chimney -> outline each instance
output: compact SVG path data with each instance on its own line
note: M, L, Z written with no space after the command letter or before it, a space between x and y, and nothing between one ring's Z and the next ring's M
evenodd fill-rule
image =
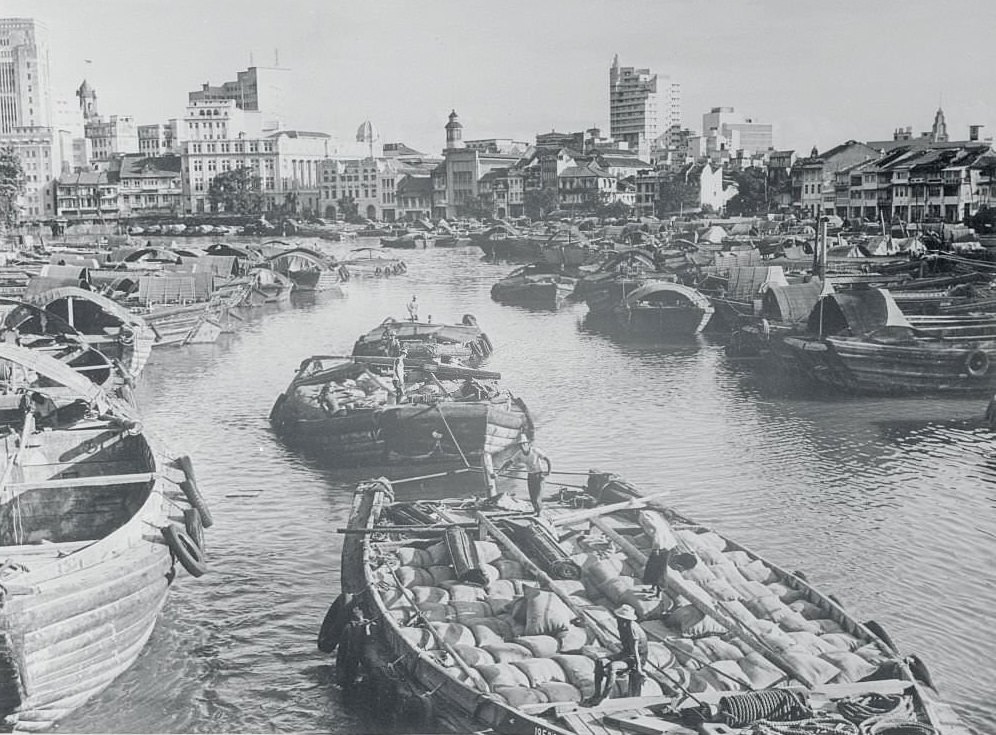
M974 124L969 126L969 141L978 141L980 138L980 131L983 125Z

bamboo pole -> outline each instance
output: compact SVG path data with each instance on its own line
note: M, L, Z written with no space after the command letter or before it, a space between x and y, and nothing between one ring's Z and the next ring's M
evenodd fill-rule
M610 514L618 511L643 507L664 496L669 495L671 491L662 491L660 492L621 502L578 511L573 513L565 514L553 520L554 526L567 526L576 525L604 515Z
M688 599L698 610L727 629L735 632L756 651L785 674L800 681L809 689L817 685L797 670L778 653L758 643L761 639L755 632L734 617L718 610L713 604L686 585L679 574L668 574L665 578L668 588ZM592 519L592 523L629 556L642 565L646 564L648 556L601 519Z

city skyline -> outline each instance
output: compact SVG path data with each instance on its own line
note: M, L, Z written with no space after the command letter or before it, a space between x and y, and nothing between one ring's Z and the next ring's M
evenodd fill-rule
M621 62L671 76L682 85L682 126L700 129L702 113L724 104L775 127L775 146L807 154L813 144L822 149L849 139L883 140L899 126L928 131L938 104L943 102L952 138L965 139L969 124L984 124L983 135L996 134L996 101L983 96L996 53L984 41L996 11L989 3L961 0L938 22L936 5L885 0L870 6L853 0L802 10L793 2L718 2L706 12L694 2L583 2L505 3L499 12L480 3L449 2L355 4L302 1L279 5L226 0L130 3L114 0L69 5L45 0L7 0L5 16L33 17L48 26L54 97L67 98L85 77L97 91L103 113L133 115L140 125L182 116L188 93L206 82L218 84L250 65L271 66L278 51L280 65L291 69L286 120L288 127L332 133L340 142L349 142L359 122L372 119L386 140L403 141L431 155L443 149L446 114L458 110L468 139L498 137L531 140L537 132L577 130L597 126L608 132L608 68L617 52Z

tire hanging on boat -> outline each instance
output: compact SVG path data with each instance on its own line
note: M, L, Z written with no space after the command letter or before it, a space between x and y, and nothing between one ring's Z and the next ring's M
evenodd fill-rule
M983 377L989 372L990 364L990 360L988 354L981 350L975 350L967 355L964 362L965 369L970 377L977 378Z
M173 555L192 577L201 577L207 570L202 551L186 532L171 524L163 527L161 531Z
M916 654L912 654L907 657L906 661L911 673L915 679L929 688L935 689L932 677L924 661Z
M868 620L863 623L864 627L868 629L872 633L893 652L898 652L898 650L890 635L885 630L876 620Z
M352 594L346 593L341 593L330 606L324 618L318 635L317 644L319 650L325 653L333 653L341 642L345 628L349 619L352 602Z
M192 507L184 509L184 527L186 532L201 551L206 556L206 549L203 525L199 510Z

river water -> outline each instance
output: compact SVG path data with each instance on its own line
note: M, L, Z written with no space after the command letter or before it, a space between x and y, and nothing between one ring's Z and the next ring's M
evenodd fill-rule
M268 428L267 414L303 358L315 353L348 354L356 337L389 315L400 317L413 292L436 322L474 313L497 347L487 367L503 372L504 384L525 399L535 416L538 442L560 470L606 469L654 491L668 489L675 506L835 594L860 620L877 619L902 650L924 658L940 691L979 732L996 733L996 516L996 454L993 436L982 421L986 399L849 399L810 395L773 384L751 367L728 360L719 342L705 339L670 345L620 340L588 327L583 303L550 313L493 304L489 287L512 266L485 263L475 248L400 252L410 267L407 275L386 280L352 280L345 296L297 295L291 304L244 311L240 328L217 343L155 352L139 384L145 424L177 452L190 454L217 523L207 533L210 573L197 580L181 574L148 645L136 665L59 727L68 732L378 732L379 726L345 701L332 676L331 660L314 645L323 614L338 592L341 537L355 480L315 466L282 446Z

